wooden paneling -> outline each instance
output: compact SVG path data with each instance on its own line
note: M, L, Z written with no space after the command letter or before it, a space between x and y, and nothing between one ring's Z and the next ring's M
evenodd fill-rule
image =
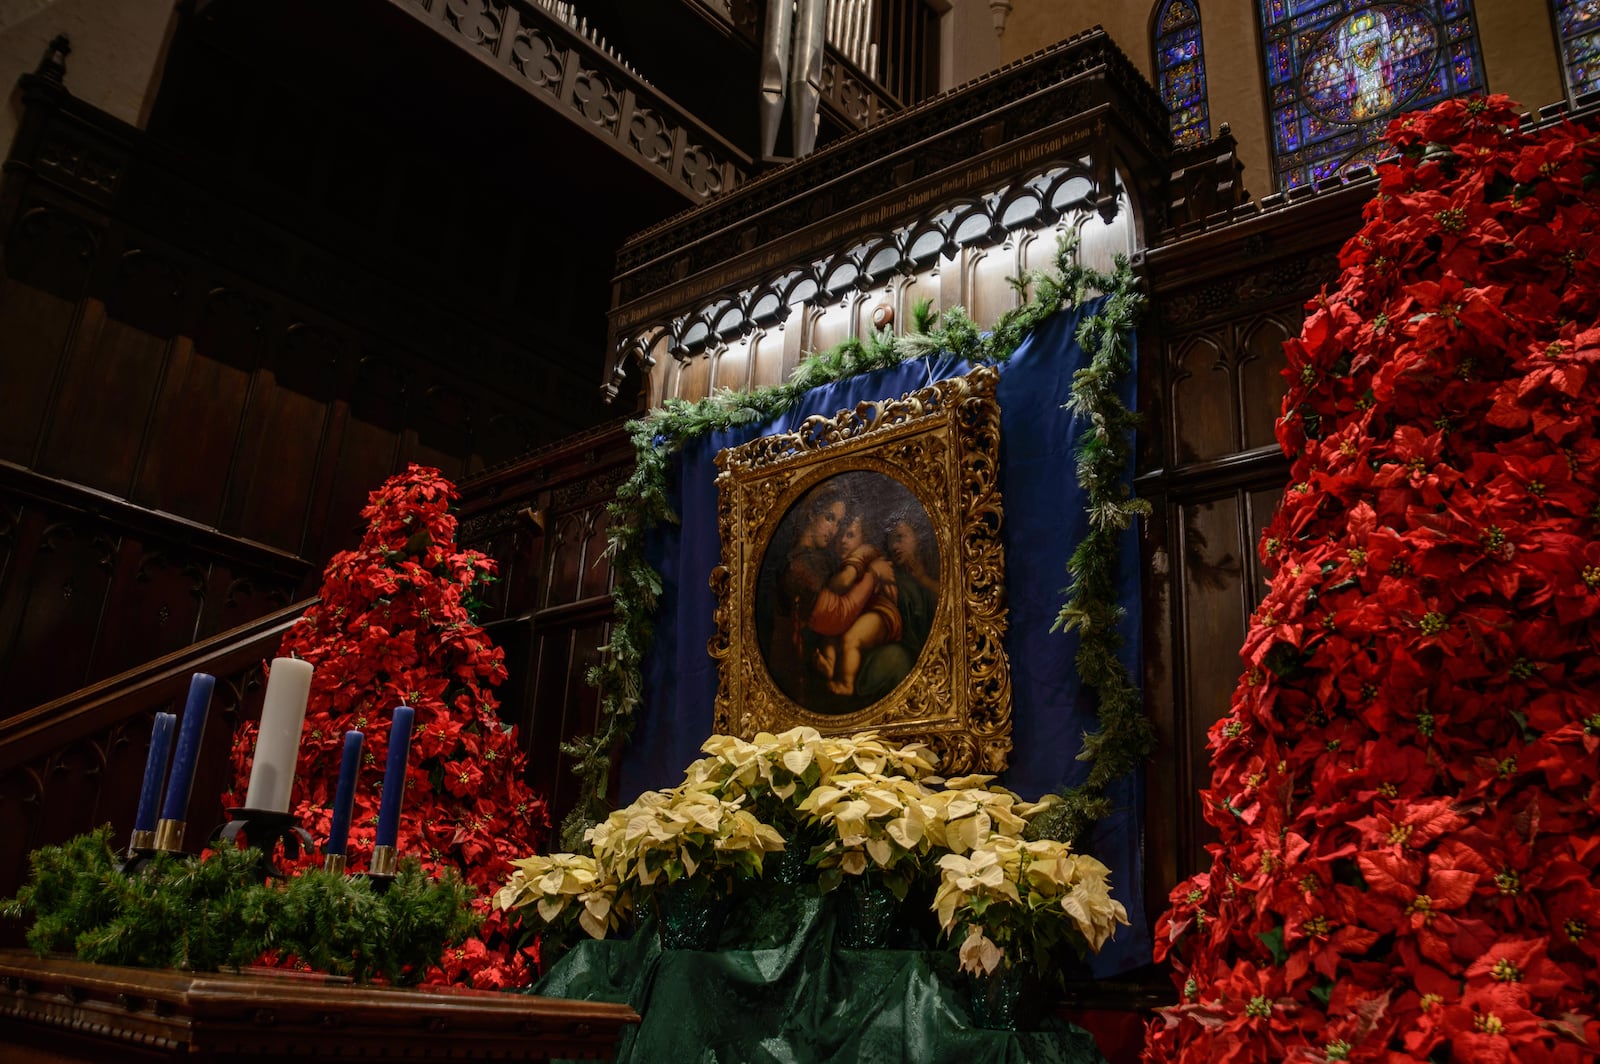
M146 446L131 496L133 502L213 526L220 525L224 498L232 467L240 428L250 396L251 371L201 353L187 337L179 336L172 343L171 358L146 436Z
M1234 324L1233 328L1240 337L1236 347L1240 352L1237 370L1242 435L1238 449L1244 451L1276 446L1275 424L1281 413L1282 400L1288 384L1283 375L1285 360L1282 345L1285 340L1298 334L1302 317L1297 311L1291 311L1257 316Z
M1203 334L1190 337L1174 352L1172 359L1173 384L1169 408L1173 413L1173 430L1176 462L1187 463L1222 457L1237 451L1234 423L1236 415L1229 362L1218 339L1212 335Z
M0 714L44 701L57 691L63 676L87 676L121 540L113 531L96 522L74 522L67 515L29 508L21 520L13 565L9 569L3 595L7 623L0 626Z
M531 454L526 458L463 483L459 543L484 552L497 561L500 579L487 596L483 617L497 642L506 649L509 678L500 690L502 718L519 726L531 785L546 796L558 823L578 800L578 782L560 745L578 736L594 733L600 695L585 679L610 633L612 571L606 546L610 502L632 466L631 442L619 426L611 426Z
M61 390L51 411L47 441L38 466L42 472L125 498L130 492L146 423L165 368L169 341L103 315L102 308L89 302L83 309L81 337L93 343L76 351L65 369Z
M299 552L306 532L307 508L311 496L330 412L328 404L285 387L260 388L263 415L250 421L257 434L254 445L247 447L252 460L238 471L244 505L235 529L249 538L285 550Z
M1156 509L1145 530L1145 695L1162 746L1147 778L1149 869L1146 892L1156 899L1206 864L1204 845L1213 835L1202 818L1197 791L1210 783L1208 728L1226 713L1244 668L1239 657L1249 615L1266 591L1268 576L1256 555L1260 537L1284 489L1288 465L1273 434L1285 391L1283 341L1299 331L1305 300L1337 273L1336 249L1357 224L1365 190L1339 187L1266 213L1248 204L1229 205L1208 233L1183 196L1173 200L1173 229L1144 258L1155 313L1141 349L1140 406L1149 416L1139 445L1139 490ZM1215 183L1238 171L1225 138L1211 145L1198 175Z
M294 556L236 544L223 535L58 482L12 465L0 465L0 719L186 646L196 640L285 606L307 577L310 566Z
M77 311L73 303L45 291L0 276L0 337L4 338L6 372L0 394L0 459L23 464L31 463L49 403L59 359Z

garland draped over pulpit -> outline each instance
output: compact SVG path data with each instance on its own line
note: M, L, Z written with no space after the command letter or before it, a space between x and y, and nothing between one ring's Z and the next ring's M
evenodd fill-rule
M1066 554L1089 534L1089 516L1078 480L1075 449L1087 419L1066 409L1075 373L1088 363L1076 338L1081 325L1101 310L1107 296L1059 312L1043 321L1001 366L1001 481L1009 622L1006 646L1012 675L1014 746L1003 783L1030 798L1082 784L1091 767L1079 758L1085 734L1100 727L1094 697L1080 680L1075 662L1079 635L1052 630L1062 606ZM966 360L936 354L813 388L783 415L690 439L673 459L669 475L671 505L682 523L658 525L646 539L647 556L662 577L653 644L644 662L642 703L632 740L622 754L621 791L625 800L647 789L674 785L712 728L712 707L718 684L717 664L706 653L715 601L707 576L720 561L714 457L719 450L774 432L791 430L810 415L830 416L861 401L894 397L973 368ZM1106 787L1113 808L1079 845L1112 867L1112 888L1133 922L1091 962L1093 975L1112 975L1150 961L1150 944L1143 912L1142 789L1135 773ZM1120 659L1131 675L1138 676L1140 622L1137 533L1131 528L1121 534L1115 597L1123 609ZM1131 405L1132 374L1122 379L1123 401Z

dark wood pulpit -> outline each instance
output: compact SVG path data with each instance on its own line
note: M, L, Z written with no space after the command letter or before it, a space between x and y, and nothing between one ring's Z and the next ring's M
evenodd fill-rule
M625 1025L637 1023L640 1016L625 1006L450 988L407 989L350 985L315 976L276 972L202 973L103 966L64 958L40 958L26 951L0 950L0 1055L10 1064L100 1061L362 1060L541 1061L556 1059L611 1059Z

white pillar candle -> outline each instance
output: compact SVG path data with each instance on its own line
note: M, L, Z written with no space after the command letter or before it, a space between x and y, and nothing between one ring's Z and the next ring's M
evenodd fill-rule
M245 804L246 808L287 813L311 681L314 668L302 659L279 657L272 661Z

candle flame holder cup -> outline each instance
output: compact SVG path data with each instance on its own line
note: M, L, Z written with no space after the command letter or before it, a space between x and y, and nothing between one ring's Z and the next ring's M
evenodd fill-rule
M341 876L347 873L347 855L343 853L324 853L323 871Z
M248 846L269 858L281 841L286 862L295 862L302 852L314 853L314 843L311 837L292 814L271 810L244 808L231 808L227 810L228 822L213 832L209 844L213 846L225 845L237 847L239 837L242 833Z
M154 836L154 850L171 853L182 852L183 842L187 821L163 818L158 820Z
M125 857L118 867L121 872L131 875L137 872L156 855L156 831L147 830L134 830L131 834Z
M390 845L375 845L370 858L366 877L376 893L382 893L390 887L396 877L398 865L397 847Z

